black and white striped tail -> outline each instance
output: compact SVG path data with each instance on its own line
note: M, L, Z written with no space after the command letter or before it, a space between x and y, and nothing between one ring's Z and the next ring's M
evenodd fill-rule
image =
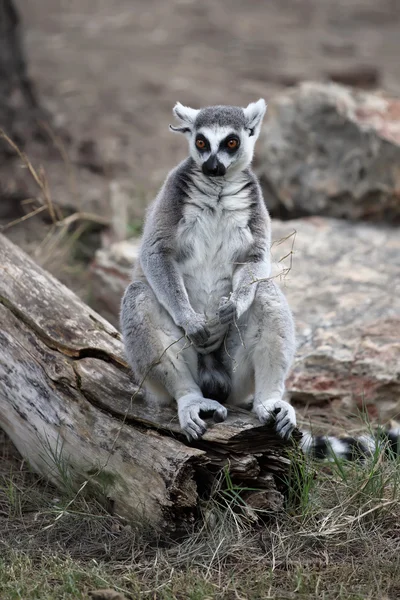
M306 431L302 431L303 436L300 442L300 446L305 454L317 460L327 460L332 461L336 458L353 461L358 460L362 460L370 456L374 456L378 449L382 449L386 453L388 457L396 457L400 456L400 427L384 430L380 429L373 433L353 437L315 436Z

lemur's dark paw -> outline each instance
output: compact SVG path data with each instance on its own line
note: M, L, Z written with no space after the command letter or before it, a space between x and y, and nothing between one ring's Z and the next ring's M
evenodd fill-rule
M227 416L227 412L226 408L216 401L201 397L197 399L195 398L181 399L178 402L178 414L181 427L186 436L188 441L197 440L203 436L207 429L206 423L200 418L200 414L207 415L212 415L215 422L221 422L225 420Z
M223 297L221 300L219 308L218 313L219 320L221 324L228 324L234 322L236 315L236 304L231 300L227 298Z
M187 323L185 328L185 332L190 341L196 346L201 346L206 343L210 336L210 332L206 325L206 319L201 315L197 315Z
M262 423L267 423L274 422L276 431L281 438L285 439L289 439L296 426L296 414L294 408L287 402L278 398L277 399L271 398L259 403L254 409L254 410Z

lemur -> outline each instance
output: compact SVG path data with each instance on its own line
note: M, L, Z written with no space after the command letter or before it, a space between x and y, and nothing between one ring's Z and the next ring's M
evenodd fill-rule
M295 354L295 328L290 308L271 271L271 223L259 183L250 166L266 108L265 100L261 99L245 108L230 106L213 106L197 110L177 103L172 111L180 124L169 129L185 136L189 144L189 156L169 173L159 193L147 212L139 256L134 269L133 280L126 290L122 300L120 320L127 357L134 374L144 387L148 399L160 405L176 400L180 426L189 441L200 439L207 429L202 416L210 412L216 421L224 421L228 411L221 403L241 406L250 399L252 408L262 423L273 422L277 433L283 438L288 439L296 425L295 411L285 398L285 379ZM327 456L333 447L333 438L314 438L306 434L301 445L305 451L318 457ZM336 442L343 455L353 452L358 441ZM361 449L371 450L371 443L365 443Z
M295 411L284 398L285 380L295 352L295 335L292 315L285 298L275 281L270 278L271 268L270 250L271 234L270 220L258 181L250 168L254 148L266 109L265 101L261 99L245 107L217 106L196 110L177 103L173 112L181 124L171 130L185 135L189 143L190 156L170 172L161 190L147 213L139 256L133 278L122 299L121 327L128 359L135 375L141 380L147 393L159 402L176 399L180 425L189 440L198 440L207 429L200 413L212 413L216 422L226 419L227 410L221 403L239 405L252 394L254 411L262 423L274 420L277 433L287 439L296 425Z

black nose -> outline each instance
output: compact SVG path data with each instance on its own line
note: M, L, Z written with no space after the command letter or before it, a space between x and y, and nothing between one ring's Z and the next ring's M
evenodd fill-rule
M222 176L226 174L226 169L224 165L218 161L216 155L210 155L206 162L202 164L202 170L205 175L213 177L218 176Z

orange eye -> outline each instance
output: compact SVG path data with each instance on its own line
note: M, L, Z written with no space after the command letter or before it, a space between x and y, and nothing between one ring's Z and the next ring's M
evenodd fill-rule
M197 138L196 143L197 148L203 150L205 148L206 144L204 140L202 139L198 139Z
M228 148L230 149L234 149L238 147L238 141L235 139L230 139L227 143Z

